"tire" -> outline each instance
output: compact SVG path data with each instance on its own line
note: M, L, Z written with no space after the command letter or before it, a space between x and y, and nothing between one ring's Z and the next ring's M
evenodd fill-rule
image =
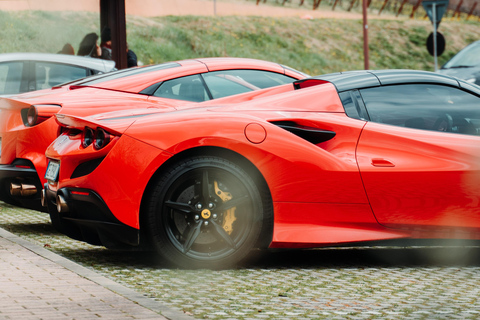
M158 177L147 200L147 226L152 243L160 256L172 264L184 268L203 268L216 269L230 267L244 260L257 243L265 220L272 221L272 210L263 210L271 207L269 198L262 196L262 192L251 177L240 167L225 159L216 157L200 156L180 161Z

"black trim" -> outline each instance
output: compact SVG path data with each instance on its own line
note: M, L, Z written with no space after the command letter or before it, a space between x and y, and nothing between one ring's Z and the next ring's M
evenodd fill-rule
M112 213L106 204L100 196L92 190L76 188L62 188L55 192L49 189L48 184L45 185L46 200L52 223L59 231L74 239L96 245L102 245L106 247L118 247L122 245L137 246L140 244L140 233L138 229L126 225L118 220ZM59 213L56 208L56 199L57 195L61 195L65 200L69 208L68 212ZM75 194L74 191L87 194Z
M95 159L82 163L76 167L70 178L71 179L72 179L87 175L94 171L100 164L103 161L104 157L96 159Z
M153 96L153 95L157 90L163 83L164 81L157 83L150 86L146 88L139 92L139 94L145 94L143 95Z
M41 206L40 197L40 192L30 196L25 197L21 196L12 196L10 193L10 186L11 182L34 184L38 191L42 189L42 184L35 169L30 161L23 159L17 159L10 165L0 165L0 200L10 204L30 209L46 212L46 209ZM30 168L19 168L14 165L30 166Z
M433 83L459 87L459 83L455 78L440 74L426 71L412 70L363 70L359 71L342 72L323 75L297 81L293 84L297 87L301 87L301 83L316 80L326 81L332 83L336 88L339 93L350 90L388 85L407 84Z
M293 121L272 121L271 123L278 126L283 129L288 131L314 144L321 143L330 140L335 137L336 133L332 131L324 130L312 127L300 125Z

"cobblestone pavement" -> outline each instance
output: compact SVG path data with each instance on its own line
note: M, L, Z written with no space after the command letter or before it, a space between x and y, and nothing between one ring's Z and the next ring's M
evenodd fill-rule
M16 242L19 238L0 229L0 319L93 319L97 318L117 320L124 319L167 319L157 313L134 302L60 265L57 258L55 262L38 253L42 249L46 255L57 256L36 245L37 253L30 243L24 243L28 248ZM74 267L78 272L79 266Z
M430 248L418 247L394 248L386 247L283 251L263 254L256 263L236 269L215 271L168 269L150 253L114 251L87 245L67 238L54 232L46 214L12 207L0 203L0 227L76 262L104 276L186 314L193 314L195 318L217 319L480 319L480 246L439 247Z

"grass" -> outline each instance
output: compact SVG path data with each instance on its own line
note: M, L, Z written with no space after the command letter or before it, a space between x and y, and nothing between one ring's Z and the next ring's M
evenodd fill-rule
M152 64L181 59L216 56L245 57L275 61L314 75L339 71L363 69L363 41L361 20L349 20L327 19L304 20L297 18L278 18L231 16L227 17L173 16L150 18L134 16L127 16L127 34L129 46L144 64ZM76 48L85 34L92 32L100 32L98 14L83 12L48 12L40 11L8 12L0 11L0 52L58 52L67 41ZM371 19L369 23L369 43L370 69L401 68L427 70L434 70L433 59L428 53L425 46L426 39L432 30L430 21L426 19L391 20ZM444 19L439 30L445 36L447 45L446 51L439 59L439 65L444 63L463 47L480 38L480 29L476 22L462 22Z

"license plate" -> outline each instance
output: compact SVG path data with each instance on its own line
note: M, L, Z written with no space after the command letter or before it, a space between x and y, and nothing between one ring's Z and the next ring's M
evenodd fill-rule
M45 179L52 181L57 181L60 167L60 162L55 161L51 160L48 165L47 170L45 175Z

